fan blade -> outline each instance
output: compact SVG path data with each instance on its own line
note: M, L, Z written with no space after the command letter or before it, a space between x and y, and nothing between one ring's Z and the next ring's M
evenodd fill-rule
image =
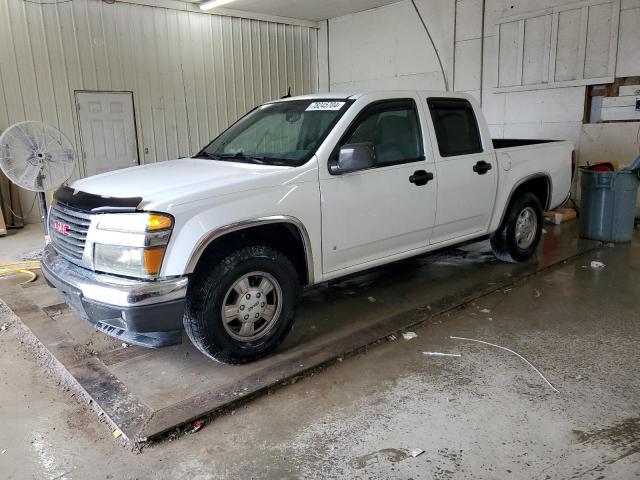
M11 181L26 189L40 192L49 190L62 184L73 174L76 165L73 144L63 133L54 127L41 122L27 122L18 123L13 125L0 135L0 167Z

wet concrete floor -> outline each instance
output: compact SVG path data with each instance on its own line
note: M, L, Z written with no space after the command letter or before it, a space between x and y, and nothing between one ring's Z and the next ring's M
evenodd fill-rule
M324 285L304 293L292 332L277 352L259 361L243 366L220 365L201 355L185 337L182 345L157 350L128 346L97 331L70 312L58 291L50 288L41 279L22 288L0 288L0 295L29 330L36 346L43 345L60 366L59 373L101 410L114 429L118 427L129 442L138 444L210 413L219 411L242 399L362 348L421 322L430 322L442 313L587 250L597 248L598 242L576 239L575 224L548 228L538 254L533 261L522 264L506 264L496 260L487 241L392 265L329 286Z
M11 326L0 334L0 470L1 478L473 478L636 478L640 469L640 376L636 373L639 360L640 243L591 252L485 296L460 311L454 311L417 330L418 338L385 343L237 408L232 414L220 417L199 432L153 445L137 455L118 446L92 413L59 387L19 341L18 329ZM554 392L536 372L514 354L486 345L449 338L453 336L475 338L508 347L526 357L560 392ZM603 270L593 271L588 264L595 258L607 264ZM424 356L425 351L457 354L461 357ZM421 456L407 458L404 449L423 449ZM1 322L12 320L6 311Z

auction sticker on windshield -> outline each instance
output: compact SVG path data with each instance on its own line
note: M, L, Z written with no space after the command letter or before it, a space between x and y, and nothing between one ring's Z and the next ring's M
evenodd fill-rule
M345 103L346 102L330 102L326 101L324 102L314 102L309 105L306 109L306 111L319 111L336 110L340 110Z

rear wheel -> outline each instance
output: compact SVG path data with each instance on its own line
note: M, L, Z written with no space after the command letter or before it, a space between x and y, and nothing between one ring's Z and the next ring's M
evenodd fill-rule
M196 347L207 356L222 363L237 364L247 363L267 355L280 344L292 327L300 288L295 268L289 259L279 251L263 245L246 246L229 254L209 267L203 265L198 268L192 277L188 292L184 323L187 334Z
M538 199L533 193L525 192L512 202L501 226L491 237L491 243L494 253L499 260L510 262L523 262L530 258L535 252L541 238L543 225L542 208Z

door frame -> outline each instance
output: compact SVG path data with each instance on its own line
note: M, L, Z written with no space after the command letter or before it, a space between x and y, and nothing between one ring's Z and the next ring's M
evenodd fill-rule
M335 136L328 143L329 148L326 155L318 155L318 165L320 169L319 182L319 189L323 192L323 183L337 181L341 177L346 178L374 175L380 172L410 168L411 164L418 165L433 166L434 170L436 166L435 159L432 155L432 144L430 140L430 133L426 125L428 112L425 112L419 92L408 91L398 95L394 95L390 98L385 93L381 93L372 98L366 97L361 105L357 105L363 99L356 99L355 103L356 107L348 118L346 115L339 121L345 123L329 135ZM337 175L332 173L329 166L341 144L347 140L347 136L355 125L359 122L370 108L375 106L409 101L413 103L418 121L418 132L421 143L422 155L417 158L355 171ZM433 226L429 228L429 235L422 246L393 253L386 253L376 258L337 268L333 267L327 268L325 262L329 246L325 251L324 223L325 207L322 201L320 212L322 220L322 267L323 277L334 278L356 271L383 263L390 257L405 258L407 253L428 248ZM435 189L435 201L437 201L437 183ZM434 222L436 217L437 211L434 207Z
M427 91L420 92L422 105L425 113L426 125L430 136L436 171L438 171L438 166L457 160L463 160L477 156L489 157L490 162L495 170L495 176L493 198L493 204L495 204L498 186L498 165L491 139L491 135L487 124L479 114L482 110L475 98L468 94L438 92L437 94ZM482 151L449 156L441 155L434 122L429 105L429 100L456 100L465 101L470 105L479 136ZM495 205L493 205L490 212L483 230L439 240L434 242L432 233L430 245L435 246L450 243L470 237L477 237L488 232L491 222L493 209ZM438 233L437 229L442 225L435 224L433 233ZM438 182L438 193L443 185ZM436 212L436 220L438 219Z
M131 99L133 116L133 121L135 141L136 142L135 146L137 165L141 165L138 132L138 127L136 113L136 105L133 91L127 90L120 91L114 90L88 90L82 89L80 90L74 90L75 111L78 130L79 144L79 150L78 155L82 165L82 178L86 178L87 174L86 169L86 158L84 154L84 147L83 143L78 94L88 93L101 94L129 94Z

